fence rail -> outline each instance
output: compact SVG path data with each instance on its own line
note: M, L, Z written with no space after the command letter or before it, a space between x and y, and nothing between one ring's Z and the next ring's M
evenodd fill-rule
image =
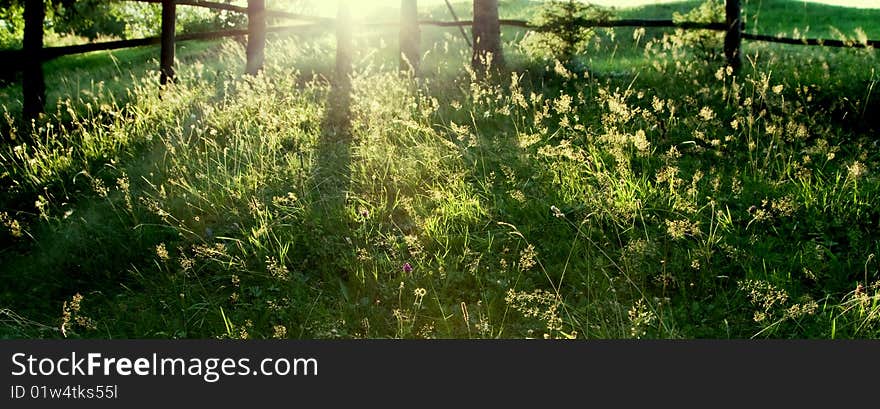
M232 12L242 14L248 14L248 7L238 6L229 4L206 1L192 0L176 0L176 5L192 6L222 11ZM312 16L278 10L264 10L266 17L270 17L284 19L290 19L315 22L331 23L335 19L327 17ZM159 4L164 0L127 0L125 1Z
M48 60L67 55L161 44L160 69L163 84L168 80L173 80L174 45L177 41L206 40L238 36L248 36L246 72L255 75L263 66L266 32L277 33L336 26L338 19L304 15L265 8L265 0L248 0L248 7L201 0L127 0L137 2L162 4L162 31L161 36L58 47L43 47L43 24L45 16L44 0L25 1L25 36L22 50L0 50L0 60L18 63L5 69L23 72L23 114L26 119L34 119L42 112L45 99L45 85L41 64ZM746 40L798 45L859 48L880 47L880 40L869 40L862 42L812 38L793 38L745 33L741 15L740 0L726 0L726 21L706 23L635 19L601 20L574 20L571 24L583 27L649 27L710 30L726 32L724 49L728 65L737 70L741 65L741 40ZM458 27L469 44L476 47L465 34L464 27L476 25L474 21L460 21L449 6L455 21L418 20L415 4L418 0L402 0L401 20L396 22L363 23L363 27L380 27L399 26L401 31L401 69L412 69L417 71L419 54L417 38L419 26ZM176 9L177 5L199 7L242 14L248 17L248 28L181 34L175 34ZM498 19L498 25L538 31L551 29L553 27L539 26L523 20ZM282 20L300 20L305 24L267 27L267 19ZM342 25L351 25L349 20Z
M867 40L863 43L852 41L846 41L834 39L804 38L793 38L781 37L757 34L742 33L742 38L747 40L776 43L794 45L823 46L827 47L850 48L867 48L869 47L876 48L880 47L880 40Z
M234 12L246 14L247 12L247 7L237 6L230 4L207 1L191 0L178 0L174 3L178 5L193 6L217 10ZM164 0L128 0L126 1L148 3L161 4Z
M688 29L697 29L721 31L725 31L729 28L723 23L676 22L672 20L642 19L617 19L615 20L573 20L572 25L588 28L639 27L677 28ZM523 20L500 19L499 24L503 26L523 28L535 31L545 31L550 27L531 24L530 22ZM474 22L469 20L457 21L446 21L420 20L418 24L423 25L443 27L471 26ZM386 23L373 23L367 25L392 25L397 23L384 22Z
M100 51L105 51L154 45L160 44L161 40L160 36L142 38L82 44L78 45L49 47L43 47L41 53L43 62L64 56ZM211 40L230 37L248 36L248 29L228 29L215 31L181 34L175 36L175 42L199 40ZM325 27L319 24L305 24L270 27L265 28L267 32L280 33L303 31ZM20 60L23 54L23 50L0 50L0 60L9 61L15 61Z
M41 54L43 62L64 56L99 51L105 51L154 45L160 44L161 36L143 38L101 42L67 46L44 47ZM880 40L868 40L863 43L831 39L809 38L791 38L748 33L744 32L741 37L746 40L794 45L803 45L848 48L880 48ZM720 31L727 31L725 23L706 23L674 22L670 20L611 20L586 23L583 27L644 27L698 29ZM175 42L199 40L211 40L229 37L247 36L248 29L228 29L205 32L180 34L175 36ZM303 31L311 29L322 29L326 27L316 23L267 27L267 32L279 33ZM418 24L424 26L449 27L466 27L472 25L473 21L446 21L420 20ZM542 27L531 25L526 21L510 20L500 20L501 25L540 31ZM20 48L11 50L0 50L0 59L11 62L20 60L23 52ZM397 26L394 22L364 23L367 27L380 27ZM147 2L153 2L153 0L137 0ZM22 67L12 67L19 71Z

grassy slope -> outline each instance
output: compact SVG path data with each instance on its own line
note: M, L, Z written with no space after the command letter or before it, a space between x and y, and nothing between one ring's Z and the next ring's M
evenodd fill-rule
M445 62L423 96L411 97L406 85L368 69L355 81L355 143L349 151L327 137L336 134L323 106L331 90L291 70L327 72L327 48L301 48L290 42L276 43L268 70L275 84L221 85L209 79L222 67L241 67L240 52L233 44L218 52L196 46L191 55L207 62L208 69L184 69L183 86L160 101L153 83L131 93L130 119L114 119L115 113L81 115L84 128L95 135L77 135L70 143L94 150L48 163L40 178L4 197L4 208L28 211L17 215L36 242L5 237L0 274L5 283L2 306L41 323L52 323L60 314L60 303L78 290L86 295L86 313L98 321L97 332L80 329L85 336L214 336L226 333L219 312L222 307L237 329L226 336L272 337L283 324L288 336L505 336L585 334L592 336L748 336L767 327L770 336L829 336L830 318L852 304L835 304L863 272L876 274L868 254L876 254L876 177L857 187L846 175L855 160L875 168L878 154L865 139L877 125L850 121L871 98L837 98L870 83L870 76L852 68L872 57L820 50L794 54L764 47L754 79L769 71L786 92L782 98L746 80L742 90L771 112L758 120L760 135L733 131L720 120L707 125L697 119L702 104L727 118L749 119L751 112L703 85L715 72L697 65L655 71L617 62L632 71L579 84L530 68L522 87L552 98L565 93L575 95L575 111L592 135L604 135L609 124L589 119L610 115L614 91L629 88L675 101L679 114L663 137L655 124L609 117L625 135L645 131L655 147L646 157L627 149L628 165L613 165L621 153L614 143L581 140L578 132L535 125L533 101L509 117L496 101L512 103L509 85L472 89L452 74L467 57L455 32L426 30L426 43L436 42L432 66ZM800 296L832 297L820 319L788 318L778 308L808 305ZM58 335L34 322L4 320L3 332L11 336ZM764 125L785 129L806 124L816 139L787 143L784 134L763 136ZM683 241L669 238L665 222L700 222L701 233ZM108 67L106 53L59 60L53 70L71 73L73 62ZM153 49L116 54L141 77ZM654 176L673 162L682 179L665 187ZM777 296L782 287L793 297L766 308L750 304L749 294L760 294L756 304ZM30 204L40 193L52 205L44 221ZM768 326L750 321L755 309L781 321ZM734 281L747 278L775 286L738 289ZM364 61L393 61L393 44ZM649 102L627 93L624 106L648 108ZM106 68L93 76L124 78L126 69ZM93 104L110 101L114 91L98 90ZM663 155L672 145L685 152L681 160ZM550 282L558 283L565 302L557 305ZM536 320L520 315L533 307L543 312ZM404 261L417 266L413 275L400 272ZM804 179L794 176L805 167L817 176ZM8 167L3 169L16 175L41 173ZM648 8L646 15L666 15L668 9ZM76 96L78 85L54 86ZM560 149L559 141L574 142L575 150ZM463 321L462 303L470 308L470 322ZM812 105L797 86L808 85ZM729 132L737 138L713 148ZM566 217L554 217L550 205L559 207ZM112 188L108 198L101 198L101 185ZM634 201L642 202L641 214L633 213ZM378 44L377 37L367 36L363 44ZM132 210L126 209L126 195L134 198ZM749 154L747 140L761 148ZM834 116L850 111L845 123ZM801 154L821 163L806 164ZM692 182L699 193L685 191Z
M851 9L814 3L777 0L746 0L743 7L746 20L748 22L747 31L773 35L777 34L792 35L794 29L809 37L830 38L837 38L837 30L848 36L852 37L856 29L861 27L870 39L880 39L880 25L876 24L880 16L880 9Z
M856 29L861 27L872 39L880 37L880 26L876 23L880 17L880 9L855 9L789 0L743 0L742 5L748 32L773 35L777 34L792 35L794 29L811 37L836 38L836 29L851 37ZM619 15L634 18L654 18L659 19L670 18L674 12L684 13L702 2L693 0L665 4L645 6L622 10Z
M83 92L96 93L95 83L102 82L113 94L123 97L133 78L142 78L148 75L158 75L158 46L144 47L74 55L57 58L44 64L44 70L47 87L47 96L50 108L57 101L68 98L74 98ZM177 45L177 59L183 64L190 64L200 60L209 65L215 60L216 42L183 42ZM20 98L21 90L20 83L15 83L9 86L0 88L0 103L8 112L20 112L21 106ZM213 67L216 71L221 67Z

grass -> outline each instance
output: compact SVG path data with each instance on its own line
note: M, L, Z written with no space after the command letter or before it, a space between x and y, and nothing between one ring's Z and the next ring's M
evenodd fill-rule
M483 80L466 70L466 47L456 31L425 30L425 72L419 82L396 74L396 45L380 42L381 30L360 36L350 85L332 81L334 43L331 36L277 38L270 42L265 73L257 78L240 77L243 48L233 41L195 45L181 52L180 83L161 90L147 49L60 59L51 67L54 107L30 144L7 144L0 149L0 281L0 333L4 337L202 338L534 337L539 338L872 338L878 336L880 186L876 110L876 51L747 44L745 69L738 77L724 71L722 61L694 44L719 39L688 37L682 33L646 34L639 44L619 33L620 42L599 41L588 56L589 74L569 72L563 65L535 57L512 32L506 45L511 68ZM60 81L84 63L99 86ZM15 113L15 88L4 89L4 107Z
M880 9L852 9L815 3L792 1L749 0L744 5L744 11L745 17L754 27L746 31L774 35L780 34L789 36L795 33L795 29L802 35L809 37L828 38L839 38L840 34L851 38L859 28L871 39L880 38L880 27L875 23L880 16Z

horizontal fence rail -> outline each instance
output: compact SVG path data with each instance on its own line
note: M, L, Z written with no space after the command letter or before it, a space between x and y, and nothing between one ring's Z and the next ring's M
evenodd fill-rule
M218 10L234 12L246 14L247 12L247 7L237 6L231 4L194 0L177 0L174 4L179 5L192 6ZM148 3L161 4L163 0L127 0L125 1Z
M160 44L161 40L160 36L144 38L102 42L68 46L46 47L42 49L41 56L45 62L59 57L98 51L105 51L154 45ZM207 32L180 34L175 36L175 41L211 40L229 37L248 36L248 29L229 29ZM277 33L304 31L311 29L323 29L324 25L316 24L301 24L284 26L268 27L265 31ZM0 60L15 61L23 54L23 50L0 50Z
M620 20L575 20L572 25L588 28L637 27L660 27L690 29L699 29L721 31L725 31L729 28L723 23L676 22L671 20L618 19ZM502 26L515 27L538 31L545 31L552 27L546 26L535 25L523 20L500 19L498 23ZM420 20L418 24L422 25L444 27L471 26L474 21L444 21ZM372 25L393 25L397 23L372 23Z
M743 33L742 38L747 40L785 44L794 45L823 46L830 47L855 48L866 48L871 47L876 48L880 47L880 40L868 40L863 43L854 41L847 41L832 39L802 38L802 39L755 34Z
M728 26L724 23L675 22L671 20L654 20L625 19L621 20L588 21L576 22L579 26L587 28L644 27L695 29L719 31L726 31ZM98 51L103 51L159 44L160 37L149 37L145 38L121 40L68 46L46 47L42 49L42 59L49 60L68 55ZM869 40L865 42L847 41L834 39L782 37L742 32L742 38L746 40L794 45L820 46L846 48L864 48L869 47L880 48L880 40ZM179 34L175 37L176 41L207 40L248 35L248 29L230 29L206 32ZM334 23L336 19L305 16L293 14L289 18L307 21L315 21L315 23L274 27L267 28L267 32L293 32L299 29L319 29L324 27L321 23ZM441 27L470 27L474 22L468 20L452 21L419 20L418 25ZM503 26L515 27L538 31L546 30L549 28L531 24L527 21L502 19L498 22ZM16 49L12 50L0 50L0 59L12 61L19 57L23 50ZM399 26L398 22L361 23L366 27L390 27ZM202 5L200 1L179 1L178 4ZM128 0L137 2L158 3L162 0ZM237 9L242 7L217 3L225 6L229 6Z
M177 5L191 6L243 14L248 14L248 8L246 7L214 2L193 0L178 0L174 3ZM289 12L278 10L264 10L266 17L289 19L325 23L333 23L335 19L327 17L312 16ZM125 1L148 3L161 4L163 0L127 0Z

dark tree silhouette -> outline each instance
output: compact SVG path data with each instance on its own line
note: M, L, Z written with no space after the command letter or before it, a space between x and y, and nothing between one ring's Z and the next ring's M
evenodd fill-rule
M401 12L400 19L401 25L399 38L401 55L400 70L406 72L412 72L413 75L418 75L420 59L420 29L418 23L418 11L417 0L401 0Z
M246 73L251 75L255 75L262 70L265 58L266 32L266 13L265 0L248 0L248 28L249 32L246 52L247 56Z
M726 16L726 22L728 29L725 37L724 46L724 50L728 65L732 67L735 71L739 71L742 64L741 50L742 34L742 25L740 0L726 0L725 6Z
M163 0L162 5L161 36L160 67L161 74L160 81L163 86L174 79L175 40L176 22L176 6L174 0Z
M23 85L23 113L25 120L36 119L43 110L46 92L42 65L43 27L45 16L45 6L42 0L25 1L24 14L25 26L23 44L24 56Z
M491 65L494 67L500 67L504 65L501 40L498 7L498 0L474 0L473 7L474 14L473 25L473 50L472 65L475 70L482 71L486 70L491 55Z

